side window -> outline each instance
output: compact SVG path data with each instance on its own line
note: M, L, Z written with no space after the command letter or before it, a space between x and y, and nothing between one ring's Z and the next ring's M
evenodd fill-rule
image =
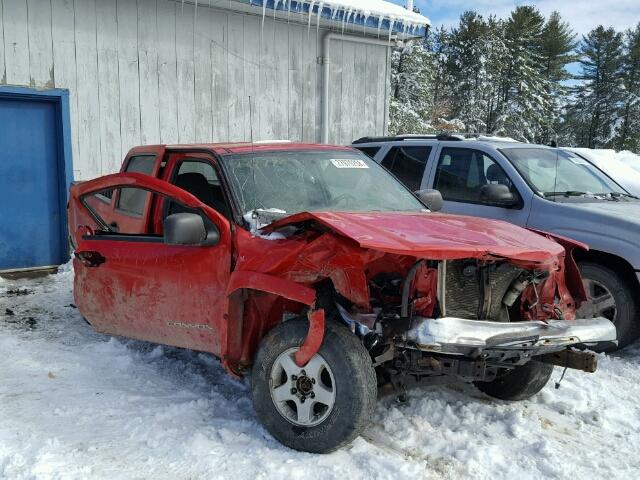
M136 216L141 216L144 214L144 210L148 200L150 198L151 194L147 191L135 188L121 188L117 208L117 210L125 214Z
M111 203L113 197L114 189L108 189L110 190L106 190L102 191L95 195L96 199L107 204Z
M371 158L374 158L380 149L380 147L354 147L356 148L364 153Z
M121 188L116 209L127 215L138 216L142 216L148 201L151 197L150 193L140 189L130 188ZM141 155L131 157L128 162L125 171L129 173L140 173L152 175L155 165L156 157L153 155Z
M499 184L506 185L515 193L515 189L511 181L502 168L492 158L480 151L462 148L443 148L438 162L434 184L434 188L440 191L445 200L475 203L480 203L480 191L483 186L491 184Z
M103 200L112 190L104 190L84 196L82 200L86 207L91 211L98 222L108 226L95 233L99 235L107 233L111 235L129 235L148 236L148 231L144 223L140 219L133 215L118 215L111 211L107 203ZM126 191L130 197L137 198L143 198L147 195L152 195L151 193L138 187L129 187L121 189L121 194Z
M191 160L187 159L178 164L178 167L173 176L172 183L178 187L192 194L207 205L213 208L227 218L231 217L230 210L227 206L222 187L215 169L211 163L200 160ZM179 205L171 202L165 213L169 214L182 212L184 208Z
M150 175L152 174L155 166L155 155L142 155L138 156L134 156L130 158L125 169L126 172L133 173L141 173L145 174Z
M111 199L113 195L114 189L107 189L84 197L83 200L85 203L94 213L99 215L107 224L112 222L111 213Z
M213 166L209 163L201 161L191 160L184 160L179 166L177 173L177 178L181 175L192 173L202 175L207 181L210 186L218 186L220 185L217 174Z
M392 173L411 190L415 191L420 188L426 166L431 150L431 146L401 146L392 148L382 161L382 165Z

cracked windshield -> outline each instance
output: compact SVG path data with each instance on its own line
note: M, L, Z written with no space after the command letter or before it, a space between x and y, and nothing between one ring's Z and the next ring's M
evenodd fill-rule
M374 161L358 153L349 151L305 152L291 152L259 153L229 156L225 162L239 202L246 218L257 212L270 214L274 219L305 211L425 211L425 207L393 177Z

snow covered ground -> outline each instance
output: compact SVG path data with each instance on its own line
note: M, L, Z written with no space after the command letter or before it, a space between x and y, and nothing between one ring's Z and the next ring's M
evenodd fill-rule
M551 384L531 402L511 403L492 401L470 387L427 388L412 392L404 405L388 397L380 401L372 426L350 448L325 456L298 453L281 446L257 423L245 383L229 379L216 360L207 355L102 335L91 330L71 304L72 271L68 270L41 280L0 281L0 478L110 478L227 478L240 479L403 478L640 478L640 347L632 348L614 357L602 357L600 370L592 375L568 371L559 391Z

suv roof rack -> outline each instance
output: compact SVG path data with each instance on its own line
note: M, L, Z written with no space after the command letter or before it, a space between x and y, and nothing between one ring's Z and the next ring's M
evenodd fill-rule
M423 140L428 139L428 140L451 141L462 141L468 138L478 137L482 134L474 133L468 133L446 132L448 133L432 134L408 134L393 136L365 136L354 141L353 144L358 144L380 142L411 140Z

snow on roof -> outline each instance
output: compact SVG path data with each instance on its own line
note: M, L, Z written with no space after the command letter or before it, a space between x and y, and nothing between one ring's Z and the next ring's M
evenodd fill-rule
M263 13L267 9L285 12L320 14L322 18L341 23L353 24L384 31L388 31L410 36L424 36L427 28L430 24L430 20L424 16L387 1L379 0L235 0L240 2L263 8Z
M410 24L426 26L431 24L426 17L400 6L387 1L379 0L323 0L309 3L323 4L331 8L356 12L366 17L372 16L393 19Z

